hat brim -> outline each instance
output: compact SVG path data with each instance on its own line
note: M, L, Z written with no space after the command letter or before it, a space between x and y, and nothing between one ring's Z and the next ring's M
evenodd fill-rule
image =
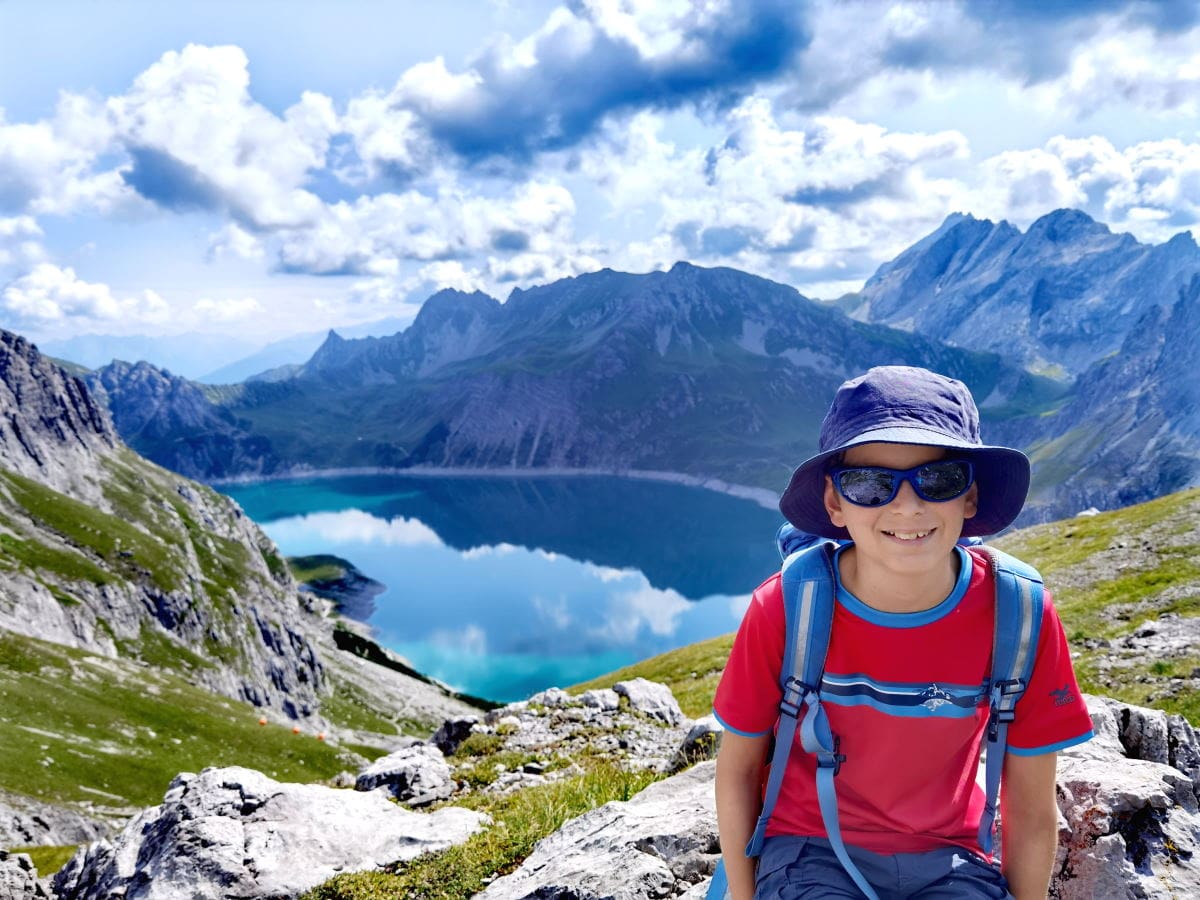
M978 492L978 509L974 516L964 520L962 536L986 536L1001 532L1015 520L1023 508L1030 484L1030 463L1024 453L1011 448L974 444L957 440L939 432L910 427L881 429L859 435L842 445L811 457L796 468L779 502L779 508L787 520L800 530L823 537L844 540L850 539L849 531L832 523L824 506L825 476L831 459L852 447L868 443L893 443L940 447L955 451L973 464Z

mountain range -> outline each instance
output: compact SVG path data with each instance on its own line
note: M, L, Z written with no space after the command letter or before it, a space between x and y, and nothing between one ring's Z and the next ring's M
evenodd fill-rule
M410 328L388 336L349 340L332 331L307 363L260 380L203 389L143 364L110 364L89 377L128 443L166 467L204 480L339 468L573 469L674 472L778 491L795 463L812 452L828 401L841 381L874 365L902 363L930 367L966 381L981 404L985 437L1025 449L1034 460L1035 484L1023 522L1053 519L1088 507L1111 508L1195 484L1200 477L1194 337L1200 252L1186 234L1158 246L1144 246L1075 211L1060 209L1024 231L958 214L875 273L860 293L832 305L807 299L791 288L736 270L678 264L668 271L637 275L605 270L514 293L503 303L481 293L439 292L428 299Z

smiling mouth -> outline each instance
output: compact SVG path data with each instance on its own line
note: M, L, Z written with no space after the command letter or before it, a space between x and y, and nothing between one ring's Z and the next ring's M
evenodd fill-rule
M926 537L932 533L934 529L922 531L884 531L884 534L902 541L914 541L922 539Z

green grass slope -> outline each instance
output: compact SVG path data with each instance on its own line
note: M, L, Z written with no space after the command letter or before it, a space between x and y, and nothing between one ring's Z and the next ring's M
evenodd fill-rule
M311 731L294 733L291 727L277 724L259 725L260 713L248 704L221 697L192 685L188 680L161 667L104 657L10 633L0 633L0 730L5 736L0 788L50 803L83 803L116 810L158 804L171 780L179 773L216 765L241 765L258 769L280 780L305 782L333 777L350 763L344 753L320 740Z

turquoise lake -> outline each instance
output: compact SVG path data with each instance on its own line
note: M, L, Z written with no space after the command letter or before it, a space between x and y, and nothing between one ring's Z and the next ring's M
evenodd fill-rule
M588 476L532 478L372 476L275 481L223 487L289 556L331 552L386 586L365 617L379 642L406 658L414 667L466 693L502 702L522 699L549 686L568 686L670 649L735 630L753 589L780 564L773 538L782 516L753 502L698 488L641 480Z

